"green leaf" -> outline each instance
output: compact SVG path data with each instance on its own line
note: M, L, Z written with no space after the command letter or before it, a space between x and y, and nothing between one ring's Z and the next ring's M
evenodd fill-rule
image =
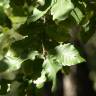
M12 95L16 96L19 96L19 91L22 89L19 90L20 85L21 87L21 83L17 81L16 81L12 82L12 84L10 86L10 87L9 91L8 96L14 96Z
M52 80L53 84L52 87L52 91L54 91L56 87L56 75L58 71L63 67L57 63L59 62L56 61L56 57L51 55L48 55L48 56L45 60L43 64L44 70L47 75L49 80Z
M16 57L14 52L12 50L8 50L8 51L4 59L5 62L9 65L9 69L7 70L14 71L18 70L21 66L21 64L24 60L23 61L20 57Z
M11 50L9 50L5 56L5 59L4 57L3 62L5 62L6 66L7 65L6 67L5 66L6 69L5 71L4 68L1 70L2 72L0 74L1 78L9 80L11 80L15 79L16 74L14 73L21 67L21 63L25 60L20 59L22 58L16 57L15 58L15 53ZM1 67L5 65L3 64L3 65ZM9 67L7 68L6 68L7 67L7 66L8 66Z
M51 15L53 15L53 20L59 20L57 21L65 20L68 16L71 11L74 7L74 6L71 1L72 0L57 0L53 5L51 9ZM53 0L53 1L54 1L55 0Z
M1 78L0 83L0 87L1 85L0 92L0 96L2 96L2 95L7 93L8 91L7 92L8 86L7 82L8 83L7 81L3 79L3 81Z
M78 25L80 23L84 16L82 12L79 8L76 7L71 13L72 17L73 16L77 23Z
M60 45L55 47L55 49L50 50L48 55L44 61L43 66L44 69L43 70L47 76L50 81L51 79L53 83L52 87L52 91L54 91L56 87L56 75L59 70L64 66L69 66L77 64L85 61L84 58L81 57L79 53L74 46L69 43L67 44L63 44L65 45L60 44Z
M29 76L30 77L34 80L36 80L41 74L42 69L43 59L37 58L34 59L36 60L31 60L29 59L24 61L21 66L22 70L22 72L23 72L25 76Z
M6 14L4 8L0 6L0 25L2 26L11 28L12 27L11 22L9 18Z
M10 29L10 31L8 28L4 28L2 29L3 33L0 34L0 60L2 60L8 51L8 50L12 43L15 43L13 42L18 41L23 39L27 36L22 36L22 35L14 31L14 29Z
M9 8L9 1L11 0L0 0L0 6L4 7L5 8Z
M39 19L47 13L50 8L50 5L46 10L42 11L38 10L40 9L34 8L32 16L29 17L27 21L28 23L37 21Z
M8 39L11 38L3 33L1 33L0 36L0 60L2 60L7 52L9 48L10 44L10 40Z
M64 66L69 66L77 64L85 61L86 60L82 57L80 55L78 51L74 46L69 43L68 44L64 44L64 45L61 44L55 48L55 49L57 53L56 52L57 56L57 62L63 65Z
M37 0L37 4L38 3L42 6L46 5L45 4L45 0Z
M9 67L8 64L6 64L2 59L0 62L0 73L6 71L8 68Z
M18 0L10 0L10 5L13 6L23 6L25 2L25 0L19 0L19 3Z
M70 36L68 32L69 32L69 28L68 28L70 26L68 22L68 27L66 25L62 24L63 25L60 25L56 26L58 25L53 25L51 24L47 26L46 27L46 32L48 35L50 37L58 42L66 42L67 40L67 43L70 39Z
M15 29L19 27L20 27L20 25L24 24L26 22L27 18L28 17L22 16L23 17L17 16L10 16L10 19L13 25L14 30Z
M34 82L34 85L35 83L37 88L42 88L43 87L45 82L46 82L46 78L47 79L45 75L46 75L46 72L44 70L41 72L41 76L32 82Z

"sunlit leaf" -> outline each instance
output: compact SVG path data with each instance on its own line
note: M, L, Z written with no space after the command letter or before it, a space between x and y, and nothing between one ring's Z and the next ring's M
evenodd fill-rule
M34 7L32 16L29 16L28 20L27 21L28 23L37 21L39 19L47 13L47 12L50 8L49 6L46 10L42 11L38 10L40 9L35 8Z
M25 23L27 19L27 17L22 16L24 17L16 16L10 16L10 21L11 19L14 29L15 29L19 27L20 27L20 25Z
M3 59L3 58L7 52L9 48L10 44L10 40L8 39L11 37L4 35L6 34L1 33L0 36L0 60Z
M24 39L26 36L25 37L16 32L12 29L10 30L6 28L3 28L3 33L0 34L0 60L3 59L9 48L13 42Z
M84 16L82 12L79 8L75 8L71 13L72 17L73 16L77 23L78 25L80 23Z
M21 67L21 63L25 60L20 59L19 57L15 57L15 55L13 51L11 50L9 50L5 56L4 60L3 60L8 67L7 66L6 70L2 70L4 71L0 73L1 78L9 80L11 80L15 79L16 73L15 75L15 71L16 71Z
M53 5L51 9L51 15L53 15L53 20L60 20L58 21L65 20L66 19L71 11L74 7L71 1L72 0L57 0ZM56 0L52 0L54 1Z
M69 43L68 44L64 44L64 45L61 44L55 48L57 53L56 52L57 56L57 62L58 62L64 66L69 66L73 65L78 64L85 61L83 57L81 57L78 51L74 46Z
M96 46L95 42L95 38L92 43L89 47L86 47L86 44L82 41L86 40L86 42L90 40L88 40L96 30L96 25L95 2L89 2L86 0L0 0L0 96L41 96L45 95L47 91L46 90L45 85L47 84L48 90L49 93L49 87L51 87L53 92L54 91L59 91L55 89L60 86L58 86L57 82L58 84L58 72L62 72L62 74L67 74L71 72L70 70L70 66L85 62L85 60L80 54L77 48L73 45L73 41L78 39L78 35L81 35L79 39L84 45L87 50L85 50L89 56L88 59L92 58L91 59L92 66L94 66L96 60L95 59L96 55L94 50ZM82 49L83 46L79 47ZM87 45L90 43L89 41ZM91 53L89 52L91 49ZM48 83L50 82L51 84ZM79 33L80 30L80 34Z
M3 7L1 5L0 7L0 25L2 26L11 28L12 26L11 21L8 16L7 16Z
M32 81L34 82L34 85L35 83L37 88L42 88L43 87L45 82L46 82L46 75L45 77L46 73L47 72L43 71L42 70L41 75L38 79L37 77L37 80Z
M51 79L53 83L52 87L52 91L54 91L56 87L56 76L57 72L61 69L61 65L57 63L59 62L56 61L56 57L54 56L49 55L46 59L43 64L44 70L46 73L50 81Z

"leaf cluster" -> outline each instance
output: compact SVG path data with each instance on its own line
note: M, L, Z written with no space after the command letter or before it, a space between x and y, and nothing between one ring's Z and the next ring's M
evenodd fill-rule
M72 66L78 64L82 62L85 62L85 59L80 55L80 51L74 46L73 41L78 40L82 43L85 44L93 34L95 31L95 19L96 21L95 14L95 4L96 4L95 0L92 1L88 0L18 0L0 0L0 87L0 96L38 96L38 94L42 96L42 91L44 86L47 81L51 81L52 83L52 91L56 91L56 77L57 73L61 70L62 71L64 66L68 66L69 69L71 65Z

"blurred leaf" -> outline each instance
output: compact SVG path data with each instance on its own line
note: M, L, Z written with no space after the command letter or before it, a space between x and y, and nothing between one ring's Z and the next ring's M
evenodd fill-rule
M74 8L74 9L71 13L72 17L73 16L77 23L78 24L81 22L84 16L82 12L79 8Z
M46 10L42 11L38 10L40 9L35 8L34 7L32 16L29 16L27 21L28 23L37 21L39 19L47 13L47 12L50 8L50 5Z
M21 24L24 24L26 22L27 18L28 17L22 16L23 17L17 16L10 16L10 19L12 23L14 29L19 28Z
M18 91L19 93L19 88L21 84L20 82L15 81L11 83L13 84L10 85L10 90L8 95L11 96L19 96ZM21 90L21 89L20 88L20 90Z
M0 96L5 95L7 92L8 87L7 83L9 83L5 80L4 79L0 80L0 88L1 86L0 91Z
M16 57L14 52L12 50L8 50L8 51L5 57L4 61L9 65L9 69L7 70L12 71L18 70L21 66L21 64L24 60L23 61L20 57Z
M4 8L9 8L9 1L11 0L0 0L0 6L2 6Z
M83 38L89 40L88 38L95 32L96 28L96 19L95 6L96 4L94 2L90 2L86 0L32 0L0 0L0 96L28 96L36 96L41 95L39 96L45 95L46 83L52 81L52 91L55 91L58 84L57 83L56 85L58 76L56 76L58 72L58 71L62 71L64 69L65 74L69 73L70 71L70 66L86 61L85 60L84 58L80 56L79 51L71 44L67 42L71 42L71 39L78 39L78 34L80 37L80 41L82 37L82 44L84 42ZM94 44L93 44L86 48L89 48L86 52L91 49L92 49L91 54L95 54L91 57L92 62L90 63L95 64L95 58L96 56L94 50L95 44L95 38L94 40ZM51 89L51 84L48 83L47 87L49 91L49 85ZM63 21L61 22L58 21Z
M0 62L0 73L6 71L9 67L7 63L6 64L3 60L1 61Z
M25 60L20 59L19 57L15 57L15 55L13 51L12 50L8 50L7 54L6 54L4 59L3 60L8 67L7 69L2 71L0 74L1 78L9 80L11 80L15 79L16 74L15 70L16 71L21 67L21 63Z
M71 1L72 0L58 0L55 2L54 2L55 0L52 0L54 3L52 7L51 10L51 15L53 15L53 20L59 20L57 21L65 20L68 16L70 12L71 12L74 7L74 6Z
M10 37L9 36L4 34L5 33L1 33L0 36L0 60L3 59L3 58L7 52L9 48L10 44L10 40L9 39Z
M79 53L74 46L69 43L68 44L64 44L64 45L61 44L54 49L56 50L50 50L50 52L44 61L43 66L44 70L47 75L50 81L51 79L53 81L52 90L53 92L55 90L56 86L56 75L58 71L63 67L61 66L69 66L77 64L85 61L84 58L81 57Z
M3 33L0 34L0 60L3 59L9 48L13 42L24 39L26 36L25 37L16 32L12 29L11 30L4 28L3 29Z
M42 88L43 87L45 82L46 82L46 75L45 77L46 74L44 70L43 72L42 70L41 75L38 79L37 77L37 80L32 81L34 82L34 85L35 83L37 88Z
M10 5L13 6L23 6L25 2L25 0L19 0L19 3L18 0L10 0Z
M84 25L89 24L87 23L91 21L90 20L94 14L94 12L93 11L90 11L86 12L86 13L83 19L82 20L81 24Z
M42 6L46 5L45 4L45 1L47 0L37 0L38 3Z
M55 91L56 87L56 76L57 72L61 69L61 65L57 63L59 62L56 61L56 57L51 55L47 55L49 56L44 60L43 66L44 70L47 75L49 80L52 80L53 84L52 87L52 91Z
M68 28L69 26L67 28L67 26L63 24L59 26L51 24L47 26L46 27L46 31L49 37L57 41L58 42L65 42L69 40L70 40L70 36L69 33L68 33L70 28Z
M0 6L0 25L2 26L11 28L12 26L11 21L7 15L5 13L3 7Z
M38 56L39 56L39 55L38 51L33 51L29 53L28 58L32 60L35 60L35 57Z

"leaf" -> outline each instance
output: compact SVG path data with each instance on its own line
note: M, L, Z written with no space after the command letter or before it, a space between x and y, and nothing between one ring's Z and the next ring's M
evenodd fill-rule
M72 17L73 16L77 23L78 25L80 23L84 16L82 12L79 8L76 7L71 13Z
M46 75L45 71L42 71L41 74L41 76L32 82L34 82L34 85L35 83L37 88L42 88L43 87L45 82L46 82L46 78L47 79L45 75Z
M57 63L59 62L56 62L56 57L51 55L48 55L48 56L45 60L43 64L43 66L44 70L47 75L49 80L52 80L53 84L52 87L52 91L54 91L56 87L56 75L58 71L63 67Z
M9 8L9 1L11 0L0 0L0 6L4 7L5 8Z
M42 11L38 10L40 9L34 8L32 16L29 16L28 20L27 21L28 23L37 21L39 19L47 13L47 12L50 8L50 5L46 10Z
M48 55L44 61L43 66L43 70L47 76L50 81L51 79L53 83L52 87L52 91L56 90L56 75L59 70L64 66L69 66L77 64L85 61L80 55L79 53L74 46L69 43L67 44L63 44L65 45L60 44L60 45L55 47L55 49L50 50Z
M4 8L0 6L0 25L6 27L4 26L11 28L12 26L11 21L7 15L6 14Z
M21 64L24 60L23 61L20 57L16 57L14 51L13 52L10 48L10 51L9 49L5 57L4 61L9 65L9 69L10 71L14 71L18 70L21 66Z
M20 0L18 3L18 0L10 0L10 5L13 6L23 6L25 1L26 0Z
M21 67L21 63L25 60L20 59L19 57L15 57L15 55L13 51L11 50L9 50L5 56L5 59L4 57L3 62L7 65L6 68L8 65L8 69L7 67L5 71L3 68L1 74L0 72L0 77L4 79L11 80L15 79L16 74L14 73ZM1 67L2 67L2 66L1 65Z
M41 74L42 69L43 59L39 58L35 58L34 60L30 60L30 59L24 61L21 66L22 70L22 72L23 72L25 76L29 76L30 77L34 80L36 80Z
M7 83L9 83L7 81L3 79L3 81L1 78L0 83L0 87L1 85L0 92L0 96L7 93L8 91L7 92L8 87Z
M38 51L33 51L28 54L28 58L31 60L35 60L35 57L38 56L39 56L39 55Z
M82 57L81 57L79 53L74 46L69 43L68 44L64 44L64 45L61 44L55 48L55 49L57 53L56 52L57 56L57 62L63 65L64 66L69 66L77 64L85 61L86 60Z
M9 67L8 64L6 64L2 59L0 62L0 73L6 71L8 68Z
M18 96L19 95L19 91L22 89L19 90L19 88L21 84L21 83L17 81L13 81L11 85L10 84L10 89L8 95L9 96Z
M2 60L7 52L9 48L10 44L10 40L8 39L11 38L3 33L1 33L0 36L0 60Z
M45 4L45 0L37 0L38 3L42 6L46 5Z
M71 1L72 0L57 0L53 5L51 9L51 15L53 15L53 20L59 20L57 21L65 20L68 16L71 11L74 7L74 6ZM53 1L54 1L55 0L53 0Z
M15 29L20 27L20 25L24 24L26 22L27 18L28 17L22 16L23 17L17 16L11 16L9 17L13 25L14 30Z
M58 42L66 42L67 40L67 43L69 39L70 41L70 36L68 32L69 31L69 27L68 29L69 25L68 23L68 28L66 25L62 24L63 25L58 25L58 26L50 24L51 25L46 26L46 32L48 35L50 37Z
M15 43L13 42L18 41L23 39L27 36L22 36L22 35L14 31L14 29L10 29L9 31L9 29L5 27L4 29L3 27L3 33L0 34L0 60L2 60L8 51L12 43Z

